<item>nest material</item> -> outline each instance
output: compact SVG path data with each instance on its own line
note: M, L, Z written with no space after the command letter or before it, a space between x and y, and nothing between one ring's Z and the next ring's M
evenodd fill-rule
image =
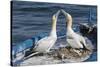
M89 57L92 53L92 50L84 50L76 49L67 47L63 47L57 50L54 50L51 54L52 57L53 55L54 59L57 59L62 60L63 59L64 61L68 60L66 61L73 62L80 62L85 60L89 58ZM76 51L77 51L77 52L76 53ZM49 54L49 56L50 56L50 55Z

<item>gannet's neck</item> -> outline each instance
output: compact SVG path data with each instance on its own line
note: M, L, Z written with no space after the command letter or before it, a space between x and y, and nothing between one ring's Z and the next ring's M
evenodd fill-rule
M66 20L67 22L67 26L68 28L72 28L72 17L68 12L67 14Z
M67 22L67 31L72 32L74 32L72 28L72 22Z
M72 20L67 19L67 23L66 21L67 25L67 28L72 28Z
M50 35L53 36L57 36L56 33L56 20L53 19L52 22L52 27Z
M73 33L74 31L72 29L72 17L68 12L67 14L66 21L67 27L67 31L68 31Z

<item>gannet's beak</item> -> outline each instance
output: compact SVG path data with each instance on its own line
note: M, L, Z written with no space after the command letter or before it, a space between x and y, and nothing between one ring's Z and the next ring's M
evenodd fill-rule
M58 18L60 11L59 9L55 15L57 19Z
M67 17L68 13L62 9L61 8L62 13Z
M57 20L58 16L59 16L60 10L58 10L57 13L54 14L53 17L54 20Z
M67 20L72 22L72 16L68 13L62 9L61 10L63 14L64 14L67 19Z

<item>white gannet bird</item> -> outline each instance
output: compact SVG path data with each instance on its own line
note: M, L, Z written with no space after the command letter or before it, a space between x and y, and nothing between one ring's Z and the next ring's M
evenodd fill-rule
M55 43L57 39L56 28L57 19L60 12L60 10L55 14L53 15L52 20L52 28L49 36L47 36L41 39L36 43L36 48L35 46L34 50L40 53L45 53L49 52L52 47Z
M88 50L85 39L84 38L84 37L74 32L72 28L72 16L68 13L63 10L61 10L64 15L65 15L66 19L67 30L66 35L67 42L70 47L77 49L81 49Z

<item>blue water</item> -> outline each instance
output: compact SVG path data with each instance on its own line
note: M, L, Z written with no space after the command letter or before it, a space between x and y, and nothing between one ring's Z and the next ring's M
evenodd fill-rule
M12 43L16 45L16 43L19 43L24 41L40 33L45 33L49 34L49 33L51 29L51 19L54 13L56 13L58 10L63 9L67 12L71 14L73 18L73 29L78 32L79 32L79 23L92 23L97 24L97 18L96 20L97 12L96 14L97 10L97 7L95 6L91 6L75 5L68 4L64 4L44 3L33 2L17 1L13 1L12 4ZM63 31L66 31L65 17L61 14L60 14L58 19L57 26L57 32ZM97 52L94 52L92 56L93 57L91 57L86 61L96 61L97 59ZM91 20L90 19L90 11L92 11ZM66 32L62 32L64 33Z

